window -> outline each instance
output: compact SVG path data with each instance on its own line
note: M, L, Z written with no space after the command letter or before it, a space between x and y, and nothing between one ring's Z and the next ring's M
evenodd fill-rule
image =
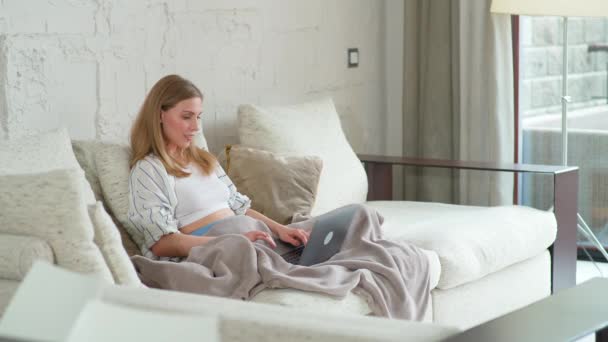
M568 111L568 165L579 165L579 213L604 245L608 247L608 18L568 18L568 51L569 55L568 72L568 93L572 98ZM520 35L519 40L519 120L521 148L520 159L523 163L562 164L561 120L562 72L562 41L563 19L558 17L529 17L521 16L519 20ZM520 183L520 203L547 210L552 205L552 184L545 178L525 175ZM579 244L591 245L579 234Z

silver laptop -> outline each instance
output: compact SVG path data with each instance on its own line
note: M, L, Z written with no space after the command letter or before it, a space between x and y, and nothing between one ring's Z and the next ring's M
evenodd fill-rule
M356 205L348 205L319 216L314 219L313 228L306 246L294 246L277 240L277 245L281 246L285 246L280 254L286 261L296 265L308 266L321 263L327 260L336 254L341 248L356 210Z

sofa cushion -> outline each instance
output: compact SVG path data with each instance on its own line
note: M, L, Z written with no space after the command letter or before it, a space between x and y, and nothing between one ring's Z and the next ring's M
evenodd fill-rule
M82 170L57 170L39 174L13 175L0 176L0 233L18 235L25 235L37 237L46 241L51 247L55 256L55 260L58 265L75 271L87 273L97 273L112 282L112 277L98 247L93 243L94 232L84 199L82 181Z
M112 213L123 226L129 225L128 215L129 205L129 190L128 181L130 170L129 165L130 149L127 145L109 144L101 144L95 155L95 161L104 199Z
M251 105L241 105L238 110L238 132L241 145L277 153L319 156L323 161L323 169L321 173L317 198L311 214L315 216L348 204L365 202L367 194L367 178L361 163L349 144L343 132L333 101L329 98L318 101L289 106L263 107Z
M322 166L322 160L315 156L290 156L239 146L231 146L227 151L226 172L241 193L246 195L252 200L252 208L270 218L280 223L285 224L291 223L294 215L309 216L315 202Z
M91 204L95 202L95 197L89 185L84 176L84 174L74 155L67 129L63 128L56 130L47 132L31 136L26 136L15 139L2 141L0 145L0 175L15 174L32 174L61 169L74 169L79 171L78 175L81 187L87 204Z
M274 289L270 288L262 291L250 300L259 303L263 303L279 305L305 311L314 312L318 312L319 308L323 308L323 312L330 313L346 313L356 315L371 315L371 310L364 297L349 292L344 298L337 298L324 294L311 292L307 292L294 289Z
M94 241L99 247L106 262L112 274L116 284L137 286L141 284L134 267L129 258L121 241L121 237L118 229L107 212L105 210L101 202L98 202L94 205L89 206L89 212L95 231Z
M538 255L552 244L556 236L557 224L553 213L521 206L479 207L433 203L396 201L374 201L365 203L378 210L385 218L383 229L385 237L393 239L405 239L422 248L436 252L439 256L442 270L437 288L447 289L476 280L511 265Z
M21 235L1 234L0 237L0 278L10 280L22 280L33 264L36 259L42 259L54 264L54 257L52 249L46 241L37 237Z
M128 203L129 191L128 181L130 172L129 168L130 148L124 145L112 144L103 143L105 144L99 144L95 156L95 161L105 203L111 212L114 218L118 221L116 225L120 233L124 248L129 256L141 254L141 251L125 228L127 226L131 224L128 218L129 202Z
M72 140L72 147L75 156L79 164L83 170L87 179L95 196L96 200L103 200L103 194L102 196L101 186L97 172L95 162L95 155L98 149L103 143L98 141L88 140Z
M114 146L121 146L115 144L100 142L102 141L85 140L79 141L75 139L72 143L75 156L85 173L86 178L90 184L96 199L104 202L105 203L104 207L107 207L109 202L104 198L95 160L96 156L100 150L110 149ZM124 226L117 220L115 216L110 215L120 234L122 244L127 253L128 256L137 255L141 253L138 247L124 228Z
M441 264L438 256L436 252L428 250L421 248L422 252L426 255L429 260L429 278L430 286L429 286L431 290L435 289L438 285L441 274Z
M521 308L551 295L551 260L549 251L546 250L539 255L509 266L497 272L492 273L481 279L446 290L438 289L432 292L434 322L467 329Z

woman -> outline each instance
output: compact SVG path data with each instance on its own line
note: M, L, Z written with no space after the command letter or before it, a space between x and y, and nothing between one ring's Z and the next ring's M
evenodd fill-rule
M237 192L236 188L212 154L195 146L192 142L200 127L199 122L202 112L203 95L197 87L189 81L177 75L169 75L158 81L149 92L132 127L131 136L132 157L130 161L129 198L130 202L129 219L132 226L127 228L145 256L154 259L177 261L189 254L191 248L205 244L214 238L204 234L217 222L238 215L246 215L262 222L282 241L296 245L307 244L308 233L303 230L286 227L251 209L249 198ZM255 230L243 234L251 241L264 241L272 247L277 247L269 233Z

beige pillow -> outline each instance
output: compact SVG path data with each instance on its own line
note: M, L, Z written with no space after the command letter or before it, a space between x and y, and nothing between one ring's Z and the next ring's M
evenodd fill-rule
M280 223L286 224L291 222L294 215L309 215L315 202L321 172L323 165L321 158L314 156L281 155L261 150L239 146L227 147L226 154L227 173L236 186L238 191L248 196L252 201L252 208Z
M98 202L94 205L89 206L89 212L95 231L94 241L100 249L105 260L117 284L126 285L140 285L141 283L121 241L121 234L110 216L105 210L101 202Z
M99 249L94 242L94 233L87 209L82 180L82 169L71 169L69 170L57 170L44 173L0 176L0 233L18 235L34 236L46 241L51 247L58 265L74 271L101 274L107 281L112 281L112 276Z

